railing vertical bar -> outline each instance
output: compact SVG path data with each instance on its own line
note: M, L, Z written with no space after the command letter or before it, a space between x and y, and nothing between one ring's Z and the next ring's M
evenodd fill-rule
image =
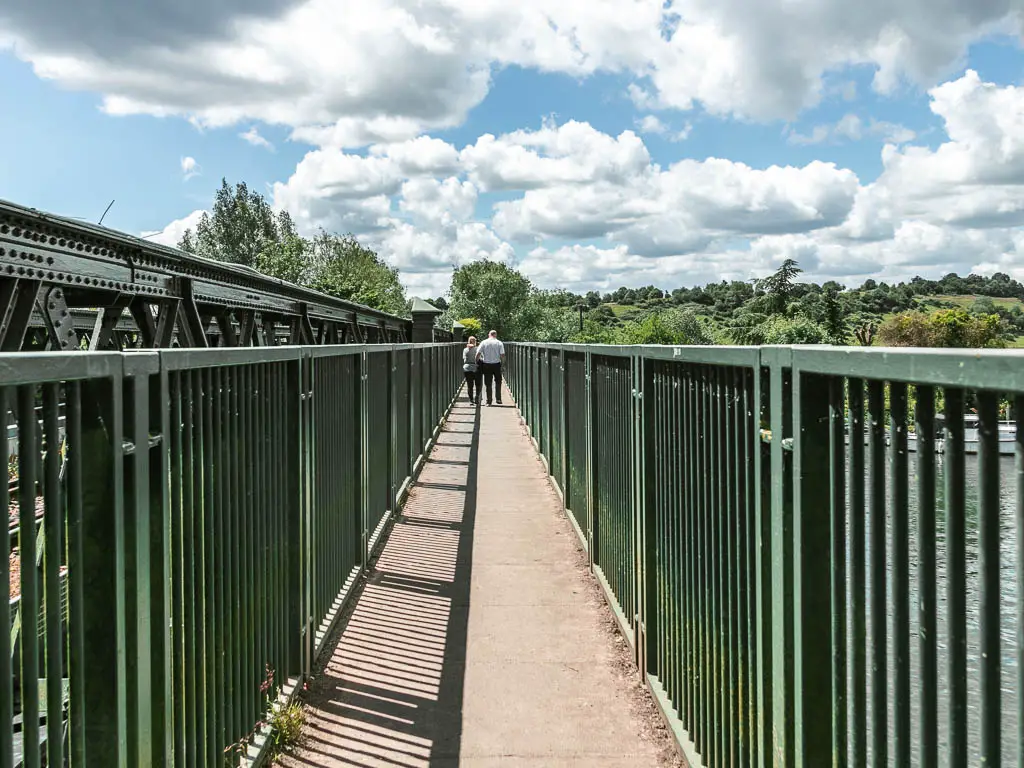
M230 704L226 743L235 743L246 735L253 725L243 705L247 676L251 677L243 651L256 638L242 620L245 602L241 595L245 585L258 577L259 568L253 568L241 546L243 536L252 536L254 529L251 471L250 438L240 417L239 408L252 401L252 392L240 392L240 377L250 370L250 365L229 367L225 369L227 438L225 442L224 465L229 471L227 507L223 510L224 526L230 533L225 545L226 560L223 564L225 578L229 585L225 592L229 597L228 641L224 644L232 650L232 658L226 668L226 677L230 684L228 700Z
M681 559L686 562L674 564L674 568L680 565L689 570L690 584L687 597L689 618L687 622L690 635L689 642L691 650L690 680L687 687L690 691L690 729L691 737L698 752L703 752L703 679L704 648L703 641L703 603L704 595L701 579L702 562L699 554L701 550L702 500L702 442L700 432L702 396L700 381L700 371L696 365L686 365L687 385L683 398L685 403L681 404L689 415L690 427L690 439L687 453L681 458L690 471L689 494L690 509L688 517L688 540L684 545L686 552Z
M695 488L696 492L694 528L694 580L696 604L695 623L696 645L696 677L695 684L696 707L694 733L694 742L702 755L706 752L707 728L707 653L706 630L707 592L705 575L706 559L700 556L706 547L705 523L706 497L705 485L707 478L706 453L706 433L704 427L706 415L706 386L704 369L694 365L695 437L694 443L696 464Z
M849 571L849 618L851 645L849 664L851 681L850 764L852 768L867 768L866 611L865 472L865 418L864 383L863 379L849 378L848 383L849 435L849 499L848 503L850 550Z
M246 416L243 426L242 439L249 442L250 458L247 474L250 490L247 496L248 524L252 526L256 556L254 580L254 626L257 667L256 673L262 683L267 665L270 664L269 619L273 609L267 587L271 564L269 554L267 531L267 520L270 501L269 494L271 486L267 476L266 445L264 435L269 426L265 412L267 362L256 362L251 367L251 389L243 399ZM262 708L262 693L260 693L260 703Z
M223 431L220 446L222 500L218 518L218 529L226 541L218 542L219 574L222 585L217 597L227 602L219 610L223 617L221 645L228 650L224 659L222 674L225 690L221 727L221 750L241 739L248 730L249 721L244 710L245 672L244 649L251 639L240 619L245 607L241 594L245 582L253 577L251 573L244 575L245 555L242 549L243 538L248 532L241 522L245 488L242 479L245 463L240 432L237 399L240 376L244 366L221 367L219 408L222 414L218 420Z
M21 653L21 692L23 732L32 736L23 739L24 765L28 768L35 768L41 764L40 745L37 737L40 719L38 682L39 676L39 645L37 639L37 625L39 613L35 513L39 457L38 430L34 407L36 391L35 385L19 385L18 391L19 552L21 565L20 571Z
M945 431L944 454L946 513L946 541L948 677L947 681L949 727L948 768L967 768L967 688L966 591L965 514L964 395L963 390L948 387L945 391Z
M726 487L725 483L723 417L722 368L715 366L712 370L712 408L710 414L712 421L712 470L715 481L712 487L712 503L709 511L713 539L711 552L713 577L712 592L714 598L712 615L714 660L712 681L714 704L714 764L727 766L726 747L726 701L728 697L724 674L727 662L725 653L727 640L724 609L725 591L724 573L725 561L723 520L727 519L728 510L725 498Z
M202 374L203 383L204 503L204 544L202 550L205 557L204 573L206 608L206 640L205 644L206 686L207 758L209 766L222 759L221 724L223 689L221 683L222 659L218 658L219 636L218 615L220 608L217 598L220 576L216 559L216 522L219 512L215 491L222 469L216 465L218 457L214 421L214 404L218 393L211 369L203 369Z
M886 445L884 403L884 382L871 379L868 384L869 450L869 512L868 523L870 626L871 705L871 752L873 765L886 765L888 761L888 720L886 588L887 575L886 562Z
M1024 395L1017 395L1012 402L1015 416L1015 499L1015 528L1017 547L1016 574L1016 659L1017 740L1018 749L1017 768L1024 768L1024 601L1021 597L1024 593L1024 559L1019 552L1024 540Z
M828 379L830 445L829 470L831 537L831 629L832 659L832 702L833 768L844 768L848 762L848 672L847 655L848 651L847 596L847 521L846 458L844 424L844 379L833 376Z
M9 629L12 625L11 602L7 599L0 599L0 663L0 768L12 768L13 762L14 695L11 638ZM8 554L11 550L11 544L9 527L5 524L0 539L4 542L0 559L0 584L10 583L10 563ZM5 436L9 420L8 390L0 386L0 418L2 418ZM0 504L5 510L10 508L9 484L2 483L0 489ZM73 633L80 631L73 621L72 626ZM72 601L72 610L78 606ZM75 695L81 689L75 686ZM77 635L73 634L71 640L77 639ZM68 418L70 423L71 414L69 409ZM77 459L78 450L76 445L75 451Z
M999 768L1002 762L1001 743L1001 675L1000 638L1000 552L999 401L995 392L982 391L977 394L979 422L979 455L978 478L979 489L978 532L978 566L980 586L979 604L980 614L980 749L979 764L989 768Z
M726 590L725 606L727 613L726 627L728 667L727 671L728 707L725 720L727 731L727 766L738 766L744 727L741 715L743 698L740 685L741 673L739 662L739 621L740 599L738 583L740 577L738 552L739 510L739 468L737 461L739 448L736 438L736 406L737 400L736 370L730 367L723 370L723 404L725 441L723 453L723 465L725 469L726 499L726 513L723 525L725 544L724 563Z
M68 655L70 691L70 708L69 755L71 768L83 768L86 764L86 713L84 705L86 649L84 639L85 614L84 609L85 592L83 574L83 509L82 496L83 474L82 389L80 383L76 381L66 384L67 484L68 516L67 527L68 589L69 611ZM7 392L0 389L0 411L6 423L8 409ZM6 657L11 655L8 647Z
M61 441L58 423L59 383L51 382L43 385L43 411L45 448L44 471L44 522L45 538L44 573L46 633L46 649L45 666L47 686L47 766L63 766L64 722L63 663L63 608L61 594L61 562L64 545L63 505L61 495L60 476L61 458L60 453ZM10 624L0 624L4 631ZM26 727L23 731L27 737L29 732Z
M204 501L206 478L210 471L204 436L205 404L208 394L201 370L194 370L193 374L195 459L192 469L194 474L193 495L195 513L194 526L194 552L196 573L195 610L197 628L195 649L196 672L195 704L197 735L197 765L204 765L209 759L208 741L212 735L209 730L207 709L208 695L207 632L208 625L207 618L206 544L205 523L207 511Z
M751 630L749 609L751 560L747 555L750 533L749 518L750 498L749 465L753 458L749 455L747 386L743 369L735 367L732 372L733 402L732 436L734 449L734 481L736 485L734 537L735 587L736 603L734 616L736 631L734 644L736 656L736 674L734 678L737 694L736 724L738 736L735 766L741 768L754 765L754 719L751 659L754 655L750 652Z
M692 563L688 555L689 544L686 532L690 527L690 483L686 481L691 459L689 434L690 412L686 405L687 392L684 365L659 363L661 374L661 389L667 396L659 411L658 432L663 433L659 517L659 551L661 603L664 607L661 622L661 630L666 636L662 648L667 690L686 729L693 733L693 701L692 666L687 652L692 645L692 623L685 619L691 609L689 585L692 578Z
M918 751L920 768L938 768L937 680L936 539L935 389L919 385L915 389L915 414L917 521L916 531L918 570L917 576L918 606L919 683L918 690L919 712Z
M890 383L890 402L889 459L891 479L890 513L892 529L891 542L893 649L893 663L895 676L893 696L894 724L893 759L897 765L909 765L911 752L910 619L909 586L910 569L908 447L907 425L908 413L907 384Z
M759 355L758 366L752 372L751 393L748 409L748 423L753 481L752 540L754 563L754 604L752 620L754 628L757 677L757 748L756 765L763 768L773 760L774 703L775 697L773 678L775 669L770 602L772 593L771 569L772 565L772 527L771 445L763 442L761 428L762 423L771 424L771 411L769 395L771 390L771 374L763 355Z
M198 442L195 420L195 373L190 371L181 374L184 402L182 410L183 428L182 446L183 450L182 494L184 505L183 514L183 601L184 613L183 642L183 664L185 703L184 741L186 748L185 758L188 768L195 768L202 758L203 752L200 742L202 728L198 710L201 705L201 681L199 677L199 626L201 610L198 597L199 565L201 558L197 557L199 536L196 520L198 516L195 493L195 480L198 473L196 449Z
M237 545L237 533L234 529L231 513L237 498L232 479L233 466L228 453L232 444L231 434L232 426L228 392L231 385L231 371L217 366L212 372L214 394L213 402L215 457L215 475L214 479L216 510L213 526L214 533L213 556L218 577L216 590L218 634L217 641L217 656L216 704L220 715L217 734L217 747L222 749L232 742L235 729L234 720L239 714L235 705L238 693L232 667L237 664L239 655L232 642L235 637L242 639L235 626L239 601L232 594L232 566Z
M227 540L222 543L225 558L222 564L222 575L227 584L223 593L231 603L225 609L226 647L231 648L231 658L226 660L225 679L228 684L226 737L222 746L241 740L252 729L253 721L247 704L250 694L251 668L246 657L246 649L252 641L252 634L244 620L247 605L244 595L245 586L257 574L246 556L245 541L252 529L245 513L249 508L248 485L245 475L249 464L245 437L239 414L241 378L248 365L226 366L222 372L223 393L221 403L225 433L222 452L223 479L226 490L225 506L221 509L222 529Z

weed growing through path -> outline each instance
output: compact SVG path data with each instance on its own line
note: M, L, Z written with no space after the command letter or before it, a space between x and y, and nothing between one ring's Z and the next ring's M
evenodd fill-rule
M224 749L226 765L233 767L237 766L260 729L269 728L266 740L267 760L272 761L289 748L298 744L305 721L305 710L298 702L286 703L279 698L279 687L275 683L275 675L273 669L268 662L265 667L265 678L259 687L266 703L264 718L257 722L252 730L238 741Z

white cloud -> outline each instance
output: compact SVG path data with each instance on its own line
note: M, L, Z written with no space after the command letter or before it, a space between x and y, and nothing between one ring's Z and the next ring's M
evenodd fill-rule
M650 156L642 140L633 131L625 131L614 138L598 131L587 123L570 121L558 126L548 122L538 131L520 130L498 138L488 133L460 152L460 159L470 176L483 190L520 189L548 186L554 183L592 183L605 181L620 184L644 171L650 165Z
M73 88L104 93L104 109L113 114L186 115L200 125L222 126L249 119L292 127L296 139L324 146L347 147L406 140L426 130L455 126L487 95L495 67L516 66L583 77L599 72L620 72L632 79L627 93L642 108L691 109L696 103L715 114L791 119L825 93L824 77L849 66L873 67L875 89L890 94L904 80L929 86L957 66L970 44L996 31L1019 32L1020 0L883 0L768 3L745 0L575 0L527 0L513 5L495 0L374 0L339 9L335 0L264 0L248 5L226 1L202 12L189 0L190 13L163 1L136 7L114 0L97 0L87 12L61 7L56 0L0 5L0 27L7 29L0 44L11 48L41 75ZM96 23L114 17L118 24Z
M246 131L238 136L253 146L265 148L272 151L274 150L273 144L260 134L256 126L252 126Z
M542 285L578 289L652 283L668 286L765 274L787 256L798 259L811 279L858 283L867 277L890 280L950 271L993 270L1024 276L1024 105L1024 89L991 85L972 72L930 90L931 109L944 125L948 140L935 147L889 142L881 151L883 171L877 179L864 185L853 172L819 160L800 166L755 167L723 158L685 159L663 166L653 161L642 139L631 130L610 136L583 122L551 123L498 136L486 134L461 149L432 136L376 143L361 155L333 147L310 150L289 178L273 186L274 204L289 209L306 235L319 228L354 233L402 270L403 279L418 291L435 296L446 288L451 268L485 256L515 263ZM899 133L899 128L851 114L828 129L850 140ZM170 224L164 242L176 242L188 219ZM489 205L494 215L480 217Z
M141 237L151 242L169 246L176 247L186 229L190 229L194 231L205 211L201 210L196 210L184 217L171 222L161 230L150 231L141 233Z
M791 144L804 145L818 144L826 142L857 141L866 138L873 138L884 143L905 144L916 139L916 132L903 126L870 118L866 123L856 114L848 113L833 125L815 125L808 135L793 131L788 132L787 139Z
M634 122L641 133L648 134L654 134L661 135L667 132L668 128L656 115L649 114Z
M673 131L659 118L655 115L649 114L635 121L635 125L640 133L658 135L662 136L673 142L686 140L689 136L692 130L692 124L686 123L679 131Z
M201 174L201 169L196 160L190 156L181 157L180 166L183 175L183 179L187 181L192 178Z

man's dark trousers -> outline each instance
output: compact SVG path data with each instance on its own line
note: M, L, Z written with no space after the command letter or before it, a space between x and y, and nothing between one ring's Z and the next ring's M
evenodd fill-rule
M492 404L492 390L496 390L496 402L501 405L501 363L481 363L480 368L483 375L487 403Z

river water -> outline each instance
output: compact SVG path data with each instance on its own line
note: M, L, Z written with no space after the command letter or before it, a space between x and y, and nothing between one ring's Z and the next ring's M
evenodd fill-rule
M1013 456L1000 458L1001 544L1000 575L1003 765L1015 765L1022 748L1017 739L1017 674L1018 668L1016 571L1018 556L1015 515L1016 485ZM979 623L978 522L978 460L976 456L966 456L967 609L969 766L980 765ZM948 740L948 703L945 699L948 690L947 617L944 462L941 455L936 457L936 527L938 683L939 701L939 765L948 765L945 746ZM910 454L910 531L911 681L913 764L917 765L919 717L919 667L917 605L918 581L918 561L916 527L916 455ZM888 627L890 734L890 761L892 765L893 700L892 637L892 585L890 564L887 603L889 610ZM891 556L891 525L887 525L887 557ZM869 658L868 683L869 721L871 695ZM869 582L864 606L869 606L871 586ZM870 522L865 520L866 542L870 534ZM870 554L868 550L867 567L870 573ZM870 638L870 620L868 616L867 623ZM869 477L865 488L871 488Z

